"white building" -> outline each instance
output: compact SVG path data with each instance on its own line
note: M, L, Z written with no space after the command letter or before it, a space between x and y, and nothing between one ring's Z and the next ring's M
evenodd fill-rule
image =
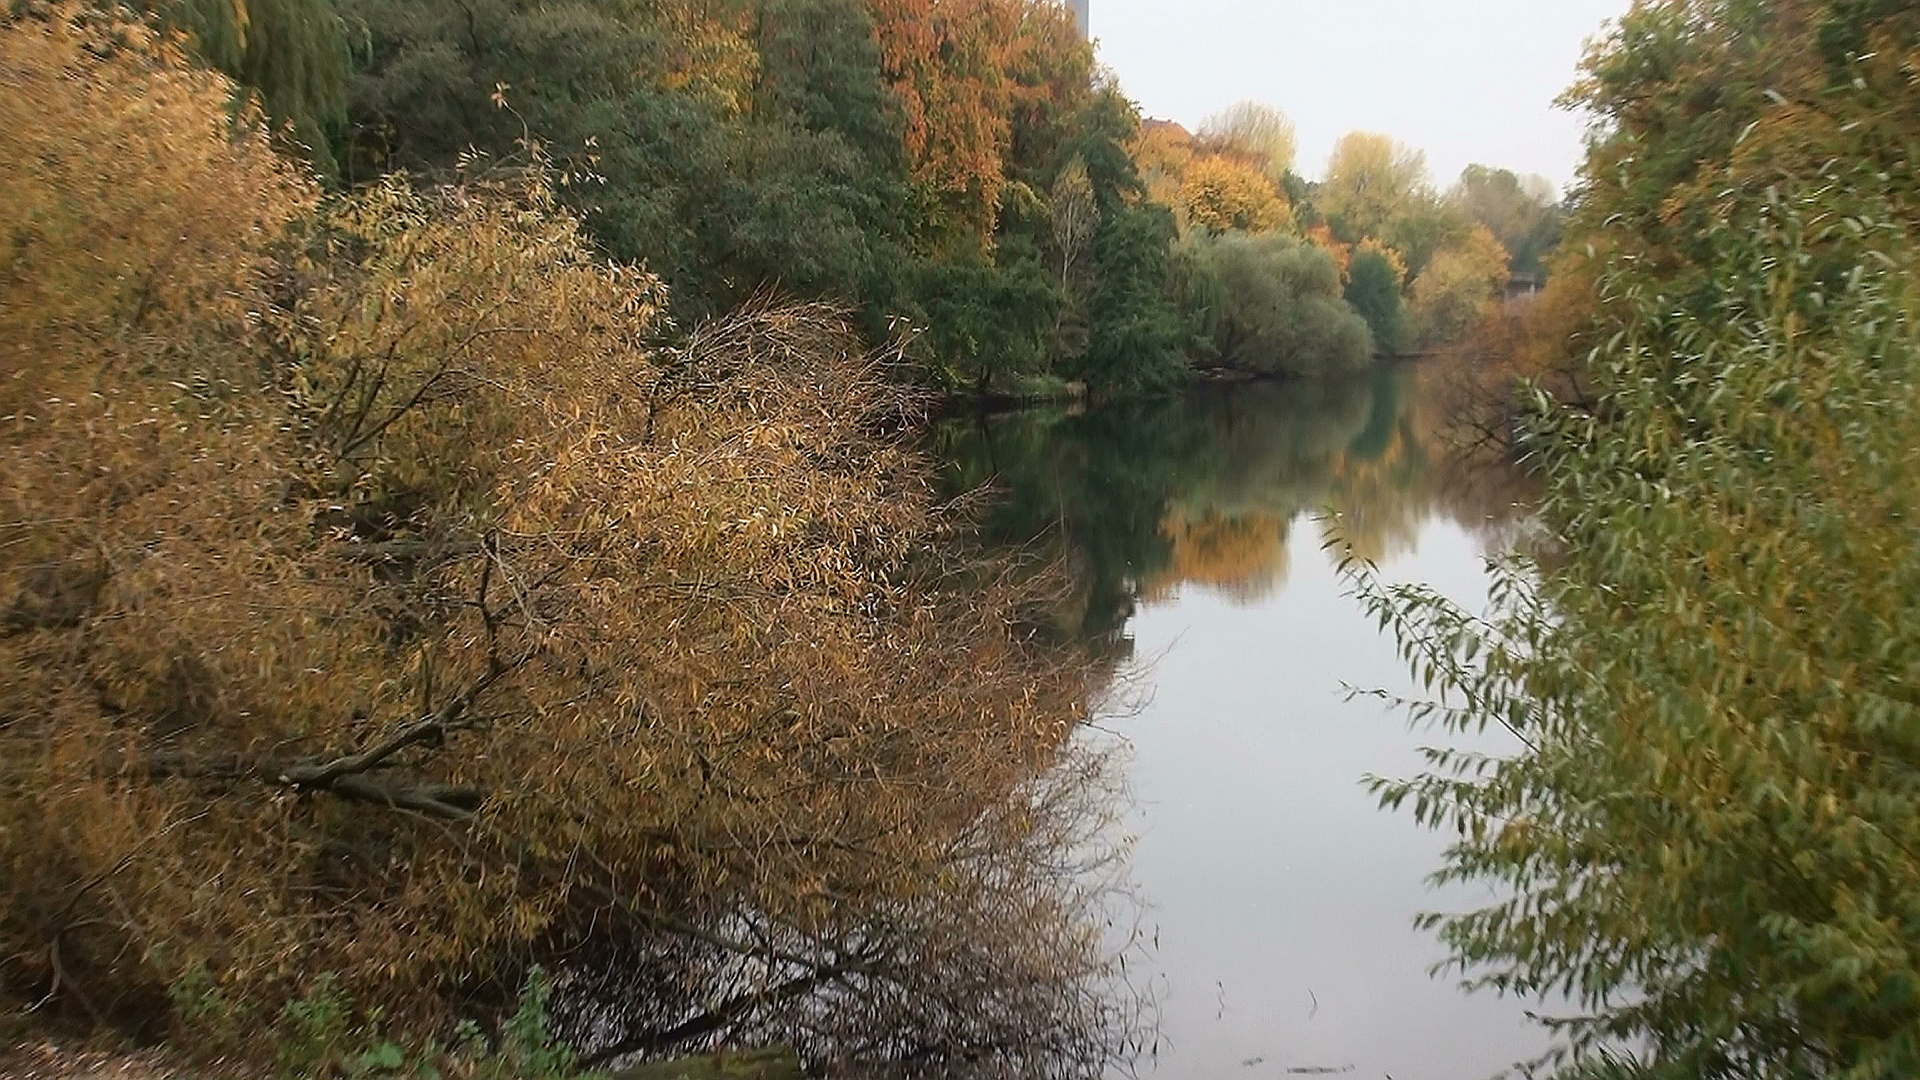
M1076 16L1079 27L1084 38L1090 40L1090 6L1091 0L1069 0Z

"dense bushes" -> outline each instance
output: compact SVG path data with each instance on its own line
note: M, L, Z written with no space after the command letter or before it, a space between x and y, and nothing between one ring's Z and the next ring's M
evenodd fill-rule
M1340 272L1331 255L1316 246L1279 234L1254 235L1232 233L1188 240L1201 307L1213 347L1224 364L1244 371L1307 376L1356 370L1368 362L1373 352L1367 324L1343 299Z
M428 190L393 179L323 202L248 123L233 137L225 85L139 32L63 10L15 19L0 29L0 230L13 239L0 290L0 995L41 1018L152 1034L170 1024L188 1047L255 1050L278 1010L327 972L329 992L416 1032L506 1007L534 961L554 966L556 1017L584 1049L697 1047L742 1031L881 1072L922 1043L991 1047L971 1067L1015 1076L1095 1073L1131 1030L1106 991L1091 897L1043 872L1085 842L1097 769L1060 768L1095 671L1083 656L1023 629L1047 582L969 555L961 522L936 504L908 434L917 406L830 308L763 306L693 328L676 349L655 346L665 294L651 273L599 258L537 170Z

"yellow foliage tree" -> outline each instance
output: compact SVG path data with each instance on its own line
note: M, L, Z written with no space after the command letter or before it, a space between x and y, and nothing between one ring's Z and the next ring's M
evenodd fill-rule
M1134 139L1128 144L1128 149L1143 177L1150 180L1157 176L1177 177L1184 172L1196 153L1192 136L1180 125L1166 121L1149 120L1144 122Z
M1341 221L1351 239L1383 236L1389 223L1407 208L1428 186L1424 153L1401 145L1386 135L1367 132L1353 132L1341 138L1332 153L1319 194L1319 208L1324 216Z
M760 68L760 57L752 37L753 26L749 10L728 0L645 0L653 23L665 31L667 50L661 83L668 90L689 91L719 106L727 114L737 116L749 109Z
M1485 226L1475 226L1464 241L1444 248L1435 255L1412 285L1412 310L1417 337L1430 344L1458 340L1490 316L1503 294L1509 277L1508 253Z
M1173 209L1183 231L1196 227L1213 234L1229 231L1268 232L1289 230L1293 223L1292 206L1272 175L1262 169L1265 159L1236 149L1217 138L1211 141L1198 140L1179 125L1164 121L1146 123L1128 147L1153 200Z
M1168 121L1146 120L1126 147L1153 202L1170 207L1178 207L1180 180L1196 153L1191 135L1180 125Z
M1242 101L1206 119L1199 129L1200 140L1210 148L1239 155L1257 167L1277 184L1293 168L1297 145L1295 125L1284 112L1268 104L1254 101Z
M1266 174L1243 162L1217 153L1193 157L1180 181L1177 208L1189 224L1215 234L1232 230L1251 232L1269 232L1284 230L1291 222L1291 207Z

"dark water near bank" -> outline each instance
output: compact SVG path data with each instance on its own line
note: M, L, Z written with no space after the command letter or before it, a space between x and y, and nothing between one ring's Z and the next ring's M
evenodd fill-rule
M1418 771L1418 746L1440 734L1409 730L1404 718L1373 699L1347 700L1345 687L1414 692L1391 641L1359 609L1335 570L1328 511L1354 548L1392 579L1424 582L1477 609L1485 603L1484 555L1511 542L1524 516L1525 490L1510 474L1465 465L1448 453L1429 373L1401 366L1339 383L1208 386L1181 400L1069 413L1044 411L949 421L936 440L957 488L992 482L1000 491L987 527L999 541L1024 544L1065 566L1069 587L1053 616L1064 631L1113 657L1117 671L1136 673L1093 738L1117 740L1127 763L1132 884L1143 904L1143 950L1130 960L1130 981L1149 990L1159 1014L1157 1049L1137 1064L1141 1075L1168 1078L1340 1075L1398 1080L1475 1080L1544 1049L1520 1002L1464 994L1427 970L1445 955L1433 937L1411 926L1417 912L1466 908L1484 898L1466 890L1431 891L1423 879L1439 866L1445 839L1376 806L1362 778Z

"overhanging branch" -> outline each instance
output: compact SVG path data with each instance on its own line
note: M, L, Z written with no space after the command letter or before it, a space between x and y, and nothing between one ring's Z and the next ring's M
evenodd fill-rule
M238 757L196 756L173 753L153 754L144 764L149 776L233 782L248 781L305 792L324 792L344 799L412 811L445 820L462 821L470 819L484 798L484 793L473 788L379 776L403 750L418 746L439 747L481 694L516 666L494 662L460 694L449 699L432 715L402 727L371 748L318 763L307 761L249 761Z
M223 783L255 782L268 786L313 793L326 793L343 799L420 813L443 820L468 821L484 800L484 791L474 788L353 773L326 776L323 766L276 762L250 763L231 757L200 757L165 753L150 756L144 763L144 772L152 778L176 778Z

